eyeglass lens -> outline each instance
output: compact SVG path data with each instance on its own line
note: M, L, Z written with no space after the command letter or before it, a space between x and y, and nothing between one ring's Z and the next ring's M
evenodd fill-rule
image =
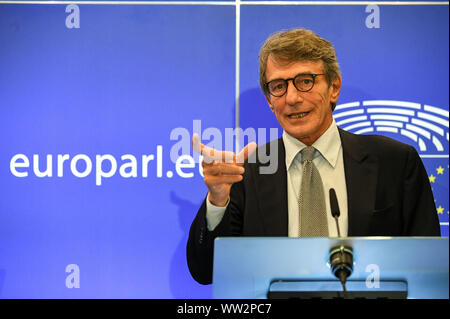
M298 91L307 91L311 90L314 84L314 76L311 74L299 74L293 79L294 85ZM278 80L274 80L269 83L268 88L270 93L275 96L281 96L285 94L287 90L288 86L288 80L280 79Z

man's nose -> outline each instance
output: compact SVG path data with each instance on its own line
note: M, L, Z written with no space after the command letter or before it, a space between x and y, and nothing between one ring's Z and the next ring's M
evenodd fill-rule
M302 101L303 99L300 91L298 91L294 85L292 80L290 81L288 81L288 85L286 95L286 103L290 105L294 105Z

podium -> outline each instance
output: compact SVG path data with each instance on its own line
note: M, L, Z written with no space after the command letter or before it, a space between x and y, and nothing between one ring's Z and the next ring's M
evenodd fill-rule
M236 237L223 237L215 239L213 275L213 298L226 299L304 298L392 298L449 299L449 238L431 237L358 237L336 238ZM353 251L353 270L347 281L347 293L343 295L340 281L332 274L329 260L330 252L337 247L347 247Z

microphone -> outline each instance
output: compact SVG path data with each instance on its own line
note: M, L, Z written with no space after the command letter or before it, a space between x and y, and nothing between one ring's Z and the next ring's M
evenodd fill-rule
M329 257L329 262L331 266L331 270L334 275L339 279L341 283L343 288L344 294L346 293L346 280L351 274L353 270L353 252L352 248L340 245L342 246L335 247L331 249ZM340 213L339 207L335 190L331 187L329 191L330 199L330 203L331 213L336 222L338 237L341 237L338 220Z
M336 222L338 237L341 237L340 232L339 226L338 219L340 215L340 212L336 194L334 188L330 188L329 192L330 202L331 213Z

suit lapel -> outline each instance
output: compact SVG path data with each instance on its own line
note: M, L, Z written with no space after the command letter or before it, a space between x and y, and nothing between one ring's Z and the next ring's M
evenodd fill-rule
M376 157L368 153L364 145L361 141L359 136L339 129L343 150L343 157L345 174L347 191L348 213L348 236L363 236L369 232L371 214L375 208L375 200L377 184L378 166L378 161Z
M277 161L278 166L275 173L269 174L263 174L258 170L264 165L254 165L255 186L257 197L257 202L259 206L259 211L263 220L265 236L288 236L288 230L287 185L287 180L285 158L285 151L284 144L281 138L265 145L268 147L267 153L271 154L270 159L273 155ZM264 148L260 151L266 151Z

